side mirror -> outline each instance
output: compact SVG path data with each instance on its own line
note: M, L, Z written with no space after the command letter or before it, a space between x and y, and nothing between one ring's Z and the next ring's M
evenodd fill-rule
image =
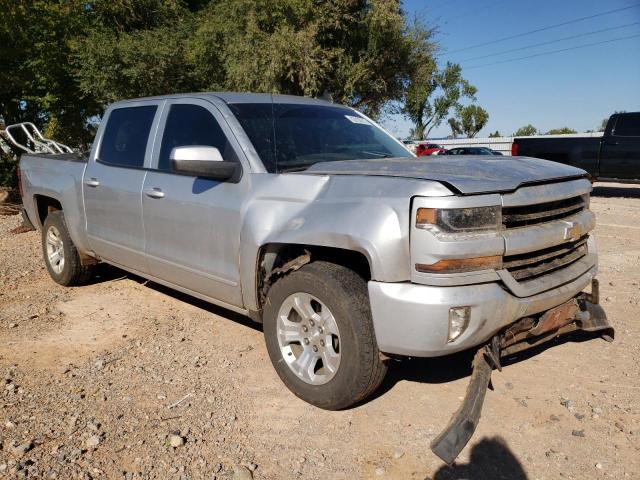
M170 162L172 171L183 174L223 181L229 180L235 175L238 170L239 166L238 162L225 161L217 148L208 146L185 146L183 147L174 147L170 154Z

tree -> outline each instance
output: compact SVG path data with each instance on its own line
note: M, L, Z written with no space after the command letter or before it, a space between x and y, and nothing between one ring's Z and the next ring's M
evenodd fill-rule
M49 0L35 0L28 2L13 2L9 0L0 0L0 59L0 112L8 124L24 121L34 121L39 127L65 125L52 131L58 140L78 145L87 142L91 137L85 120L100 111L99 105L81 92L70 62L71 45L76 37L86 31L88 23L83 0L69 0L64 2Z
M451 136L455 139L458 138L458 135L462 134L462 126L459 120L455 118L452 117L447 120L452 132Z
M88 145L97 121L109 103L125 98L203 90L251 91L316 96L329 92L337 102L346 103L376 118L392 104L414 113L422 137L442 121L463 97L473 98L476 90L462 78L460 65L448 64L441 70L436 68L433 30L407 20L399 0L283 0L276 2L269 0L34 0L28 2L0 1L0 112L8 123L32 120L50 136L73 146Z
M599 129L599 131L605 131L606 129L607 123L608 125L609 118L607 117L602 120Z
M489 115L488 112L478 105L472 104L465 106L461 106L456 109L456 117L448 119L448 122L452 130L454 137L458 134L462 133L468 138L472 138L476 136L479 131L485 126L489 119Z
M560 127L562 128L551 129L545 134L549 135L568 134L574 134L578 132L568 127Z
M599 129L597 130L599 131L605 131L609 120L609 117L602 119ZM621 113L626 113L625 109L621 111L614 111L614 114Z
M435 58L432 52L423 52L420 58L416 58L409 79L409 83L404 100L403 112L414 124L414 131L419 139L427 138L432 129L440 125L452 109L459 108L461 99L466 97L474 101L477 89L462 77L462 70L460 65L448 62L443 69L438 69Z
M95 10L91 12L95 25L73 52L82 91L96 97L104 104L125 97L198 90L221 90L248 91L316 96L329 92L336 101L353 106L376 117L389 102L402 100L415 57L434 51L430 31L418 25L409 26L397 0L314 2L310 0L284 0L277 2L265 0L192 1L187 4L177 0L145 0L141 2L118 1L114 2L95 2Z
M514 137L521 136L530 136L537 135L538 131L533 125L529 124L527 125L519 128L513 135Z
M501 137L501 135L499 131L497 130L494 132L489 134L489 138L496 138Z

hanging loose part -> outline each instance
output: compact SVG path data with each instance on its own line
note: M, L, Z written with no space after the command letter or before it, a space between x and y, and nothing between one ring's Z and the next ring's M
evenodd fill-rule
M431 443L431 450L447 464L451 465L473 435L480 419L481 412L487 389L490 385L492 369L502 370L500 359L540 345L561 335L575 331L596 332L607 341L613 341L615 331L608 323L605 312L598 303L599 298L597 281L593 280L591 294L582 293L569 301L538 316L522 318L495 336L475 354L472 365L473 370L464 399L460 407L453 415L446 427Z

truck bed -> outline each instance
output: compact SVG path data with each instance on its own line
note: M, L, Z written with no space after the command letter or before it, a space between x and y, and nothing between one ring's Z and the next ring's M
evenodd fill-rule
M21 160L25 157L40 158L40 159L55 160L71 162L87 163L88 159L88 155L85 153L75 153L53 154L38 153L36 154L23 154Z
M518 148L516 153L520 156L525 156L539 158L553 161L569 165L583 169L593 176L598 175L598 160L601 137L559 137L557 138L517 138L515 141Z
M41 228L42 209L48 209L48 205L37 201L42 197L52 199L60 205L64 205L65 217L72 240L81 249L88 248L85 231L85 222L84 205L82 193L82 182L88 159L87 155L73 153L69 154L23 154L20 159L19 165L21 176L24 208L32 224L37 228Z

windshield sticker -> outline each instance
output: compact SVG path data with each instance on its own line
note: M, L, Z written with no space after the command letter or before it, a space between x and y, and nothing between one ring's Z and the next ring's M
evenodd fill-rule
M356 116L349 115L345 115L345 119L346 118L353 123L358 124L366 125L370 125L369 121L368 121L364 118Z

